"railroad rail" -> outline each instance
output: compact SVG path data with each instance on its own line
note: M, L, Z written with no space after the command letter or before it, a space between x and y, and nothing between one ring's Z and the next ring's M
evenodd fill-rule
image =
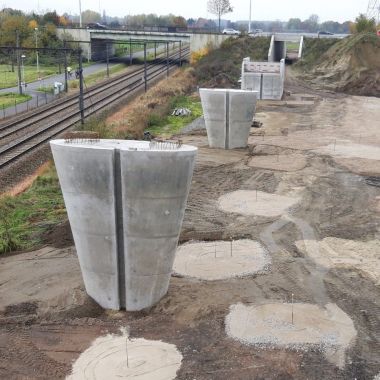
M78 94L74 94L43 107L33 114L29 113L16 118L5 124L0 124L0 169L4 168L28 153L46 143L50 140L76 124L81 120L81 113L78 104ZM132 94L145 86L145 67L136 70L113 78L106 82L91 87L84 92L84 117L88 117L108 107L128 95ZM147 83L151 82L164 73L171 70L176 66L179 59L186 59L190 53L190 48L184 48L180 54L179 49L171 54L167 63L167 57L153 63L147 64L146 71Z

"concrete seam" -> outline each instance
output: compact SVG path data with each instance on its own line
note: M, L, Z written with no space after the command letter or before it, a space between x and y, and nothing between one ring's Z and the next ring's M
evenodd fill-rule
M125 267L124 245L123 220L122 190L121 175L120 149L115 149L114 154L114 177L115 185L114 183L115 201L116 234L117 250L117 261L118 283L118 288L120 308L126 308L126 290Z
M229 102L230 100L229 91L226 91L226 105L225 107L226 111L226 115L225 136L225 149L229 149L230 122L229 118L230 110L229 111L230 106Z

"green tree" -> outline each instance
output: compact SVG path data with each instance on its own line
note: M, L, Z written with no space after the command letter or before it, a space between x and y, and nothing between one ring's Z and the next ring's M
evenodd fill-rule
M287 29L290 30L300 30L302 25L302 23L301 19L297 18L290 18L287 24Z
M376 32L376 21L374 18L368 19L364 14L360 14L356 19L355 21L354 28L353 32L357 33L361 33Z
M90 10L86 10L82 12L82 21L84 24L100 22L101 21L101 17L100 13Z
M60 21L59 15L55 12L57 11L52 11L54 12L47 12L47 13L43 15L43 23L45 24L50 23L55 25L58 26Z
M305 29L309 32L317 32L319 28L319 16L315 14L312 14L308 19L303 22L303 25Z
M2 45L16 45L16 31L18 31L20 39L20 44L23 45L23 43L29 36L31 31L28 25L29 21L25 15L9 14L2 21L0 27L0 40Z
M181 16L176 16L178 17L174 17L173 22L174 26L181 27L187 27L187 23L185 18Z
M211 14L217 15L218 19L218 30L220 33L221 16L225 14L229 13L233 11L233 7L231 5L229 0L208 0L207 5L208 12L213 13Z

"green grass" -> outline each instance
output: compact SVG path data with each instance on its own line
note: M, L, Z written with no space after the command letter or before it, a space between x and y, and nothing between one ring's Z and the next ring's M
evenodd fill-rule
M130 46L128 42L124 43L115 44L115 56L120 57L120 56L129 55L129 48ZM144 44L133 44L132 47L132 53L134 53L139 52L144 50ZM154 47L154 43L147 43L147 49L155 48ZM162 45L158 46L157 45L157 50L162 47Z
M10 107L15 105L15 103L17 104L25 102L31 99L33 97L25 94L21 95L16 93L0 93L0 108L2 109Z
M2 64L0 67L0 88L6 88L13 87L17 86L18 82L17 75L17 66L15 66L15 70L13 73L11 70L11 66ZM38 76L35 65L30 66L28 65L24 67L25 82L30 82L38 80ZM40 77L46 77L57 73L59 68L52 66L40 66Z
M52 86L41 86L37 88L37 91L45 93L53 93L54 91L54 87Z
M305 38L304 43L302 54L302 59L295 64L294 67L299 68L306 69L311 68L319 63L323 56L331 47L339 42L339 40L334 38L323 38L319 39Z
M270 43L270 38L262 37L254 38L242 35L237 38L229 38L224 41L219 48L211 50L210 53L202 57L194 66L195 75L197 76L199 86L203 86L215 88L240 88L238 81L241 75L241 67L243 58L249 57L253 60L260 61L267 60Z
M170 114L163 118L158 116L153 113L149 116L149 118L147 130L154 136L166 138L174 134L179 133L181 129L194 120L202 115L202 108L201 103L198 98L186 96L180 96L172 99L170 107L171 112L176 108L187 108L191 110L191 115L187 116L173 116Z
M53 225L65 221L67 218L66 212L55 168L52 165L47 172L37 178L29 189L25 192L15 197L6 196L0 199L0 253L4 253L19 250L31 249L36 247L41 244L41 236Z
M296 49L298 52L300 44L296 42L287 42L286 45L286 47L288 51L291 50L295 51Z

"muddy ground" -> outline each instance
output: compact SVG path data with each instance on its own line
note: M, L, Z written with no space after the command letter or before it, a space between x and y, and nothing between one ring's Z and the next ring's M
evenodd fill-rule
M0 259L0 379L61 379L70 373L72 362L99 336L128 325L132 337L160 340L175 344L184 357L177 379L373 379L380 371L380 288L367 273L347 264L327 269L316 264L296 243L308 239L319 241L331 237L364 242L380 239L380 187L373 185L380 176L380 155L376 156L380 145L380 99L349 96L311 91L293 76L289 75L286 100L279 102L260 102L256 118L264 124L262 128L252 128L248 149L226 151L208 148L205 130L194 130L181 136L184 142L198 146L199 152L181 235L180 244L192 240L216 240L247 238L260 241L272 257L271 271L244 278L209 282L172 276L168 294L152 309L137 313L104 311L86 296L67 224L60 227L47 238L50 245L41 251L17 254ZM327 361L324 355L316 350L305 352L247 347L226 336L224 322L230 306L236 303L255 304L270 302L288 302L293 293L297 302L320 304L335 303L352 319L358 334L355 343L348 349L345 367L340 369ZM273 218L223 213L217 206L219 196L236 190L256 190L284 195L295 195L301 200L286 215ZM286 161L287 155L294 155L294 160ZM367 181L368 177L376 177L374 182Z

